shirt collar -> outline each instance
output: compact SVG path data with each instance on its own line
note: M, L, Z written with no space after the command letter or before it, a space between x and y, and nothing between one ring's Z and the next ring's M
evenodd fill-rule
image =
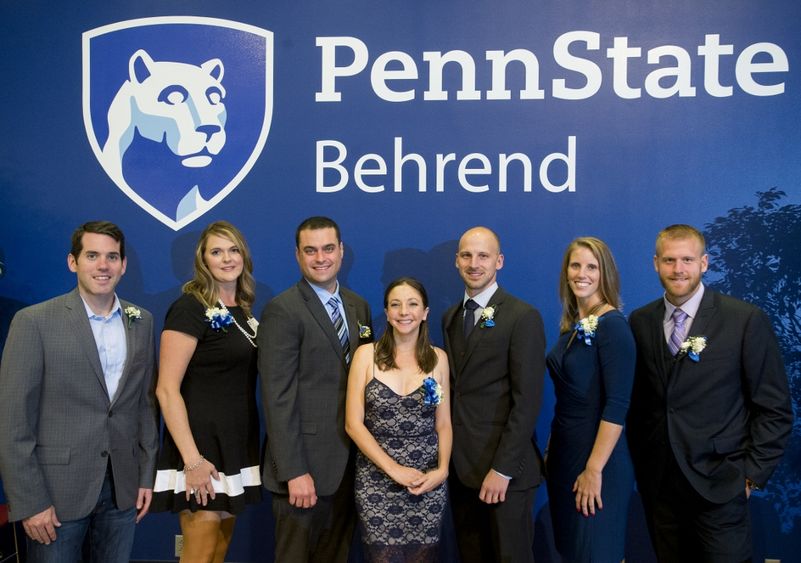
M310 282L309 284L323 304L327 304L331 297L335 297L342 304L342 300L340 296L340 286L337 280L336 286L334 292L330 292L325 289L318 286Z
M114 297L114 301L111 309L108 315L104 317L100 315L95 314L82 296L81 295L81 299L84 305L87 315L91 319L95 319L104 320L108 319L112 317L116 314L121 314L121 304L117 295L115 293Z
M693 320L696 316L706 287L701 282L698 289L693 296L679 307ZM672 317L674 310L678 307L669 302L667 298L663 296L665 307L665 316L664 320L666 321Z
M463 299L463 306L467 300L471 299L477 303L481 309L486 308L490 300L498 288L497 282L493 282L493 283L481 292L475 296L471 297L465 292Z

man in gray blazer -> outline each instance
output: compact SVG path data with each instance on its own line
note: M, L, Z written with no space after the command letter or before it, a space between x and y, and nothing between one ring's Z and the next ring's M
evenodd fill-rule
M542 458L532 438L541 402L545 364L545 338L542 318L537 310L497 286L497 270L502 269L504 258L497 235L486 227L476 227L465 232L459 242L456 264L465 286L463 299L446 312L443 319L444 340L451 371L453 437L452 468L449 481L456 536L462 562L533 562L533 523L531 514L536 488L541 480Z
M344 427L344 413L348 371L351 357L359 345L372 340L370 311L367 302L358 295L339 285L337 278L345 251L336 222L326 217L312 217L302 222L296 232L296 257L303 276L299 282L279 295L266 306L262 315L258 337L262 395L267 431L264 459L263 482L272 493L273 511L276 523L276 561L297 563L310 562L347 562L355 520L353 493L354 452Z
M9 502L11 520L21 521L28 538L28 561L79 561L85 537L92 561L128 562L133 542L135 524L147 513L152 493L158 438L157 416L152 389L154 361L152 316L146 311L118 298L114 291L126 268L124 237L118 226L108 222L89 222L75 231L67 260L69 269L77 275L77 288L69 293L19 311L12 322L0 366L0 473Z

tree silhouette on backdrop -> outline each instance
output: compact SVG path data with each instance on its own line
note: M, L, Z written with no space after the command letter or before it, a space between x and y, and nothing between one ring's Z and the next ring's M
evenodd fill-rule
M704 227L710 259L708 279L712 288L758 305L770 316L781 347L790 384L793 410L796 414L792 434L783 459L764 491L758 493L773 505L780 519L783 534L792 531L796 519L801 517L801 421L798 416L801 399L801 253L798 248L801 241L801 204L780 204L786 193L774 187L764 192L757 192L757 205L731 209L725 217L719 217Z

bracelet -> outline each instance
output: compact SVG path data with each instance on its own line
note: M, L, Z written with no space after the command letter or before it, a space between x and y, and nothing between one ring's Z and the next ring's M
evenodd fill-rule
M205 461L204 455L200 455L198 460L192 464L190 465L186 465L185 463L184 469L184 473L193 471L201 466Z

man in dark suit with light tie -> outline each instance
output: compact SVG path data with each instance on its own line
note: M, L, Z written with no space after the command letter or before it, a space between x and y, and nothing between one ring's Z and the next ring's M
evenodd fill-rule
M136 523L147 513L152 495L158 439L157 415L153 392L154 349L152 316L146 311L116 297L115 289L126 269L124 235L115 224L99 221L87 223L74 232L67 264L77 278L77 288L69 293L19 311L12 322L0 369L0 473L9 502L11 520L21 520L28 539L28 562L76 562L81 560L84 537L88 539L91 561L129 562Z
M665 291L665 296L631 313L630 323L637 343L637 366L627 425L628 438L651 538L660 562L688 561L725 562L751 561L752 544L748 501L751 491L764 486L780 460L793 423L787 379L779 349L769 319L758 307L704 288L701 279L709 264L703 234L689 225L673 225L658 233L654 265Z
M367 301L338 284L337 277L344 254L339 228L335 222L326 217L312 217L301 223L296 232L296 257L303 276L299 282L273 299L264 309L259 330L259 367L262 378L262 396L267 429L263 481L271 492L276 528L276 562L347 562L355 521L353 487L354 473L352 443L345 432L344 413L348 370L351 357L359 345L372 340L370 311Z
M466 231L459 241L456 264L465 285L465 294L462 300L447 311L443 318L443 334L451 368L453 439L452 468L449 483L456 536L462 563L532 562L533 524L531 514L536 488L541 480L541 456L532 438L540 408L545 364L545 340L542 319L537 310L498 287L497 274L505 262L497 235L487 228L477 227Z

